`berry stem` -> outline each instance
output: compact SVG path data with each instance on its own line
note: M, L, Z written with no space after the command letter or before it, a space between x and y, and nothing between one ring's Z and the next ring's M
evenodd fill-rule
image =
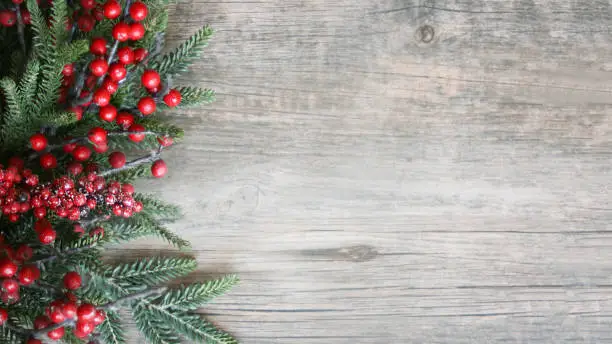
M111 169L98 173L99 176L106 176L118 173L138 166L156 161L159 157L164 146L160 146L158 150L153 152L149 155L138 158L126 163L124 166L117 168Z
M92 248L95 244L91 244L93 245L88 245L81 247L69 249L61 252L56 253L58 254L48 256L44 258L32 261L32 263L36 264L39 266L45 263L54 261L56 260L72 254L81 252L88 249Z
M15 3L14 8L14 9L16 13L17 21L17 26L18 38L22 51L25 57L26 51L25 39L24 30L24 26L23 19L21 15L20 5L16 4Z

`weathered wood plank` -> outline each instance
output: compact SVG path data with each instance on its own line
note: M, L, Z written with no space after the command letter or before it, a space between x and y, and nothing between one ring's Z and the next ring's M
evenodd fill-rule
M188 129L183 150L169 151L170 179L145 185L184 206L187 217L174 227L193 242L205 276L236 272L244 279L240 287L204 311L246 343L545 343L554 342L601 343L611 341L612 210L609 206L612 136L611 42L612 9L610 1L498 0L423 1L395 0L322 0L214 1L194 0L178 4L171 20L170 41L182 39L202 23L212 23L219 31L203 60L181 82L216 88L219 94L216 104L175 116ZM166 246L148 241L116 254L137 255Z

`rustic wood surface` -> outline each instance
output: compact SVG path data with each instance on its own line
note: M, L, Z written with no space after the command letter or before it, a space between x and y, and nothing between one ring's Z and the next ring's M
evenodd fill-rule
M165 182L147 181L145 186L185 207L185 218L172 227L192 242L203 271L192 279L231 273L241 275L241 285L202 311L246 343L612 343L612 220L611 197L612 101L612 2L605 0L301 0L219 1L191 0L174 5L169 36L171 44L185 38L203 23L210 23L219 31L203 59L182 81L218 90L218 102L175 116L187 131L183 147L168 153L171 171ZM144 242L116 250L118 256L136 256L168 247L160 242Z

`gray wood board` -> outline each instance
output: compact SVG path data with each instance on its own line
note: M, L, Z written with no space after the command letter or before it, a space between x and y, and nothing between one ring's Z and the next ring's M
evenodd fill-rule
M217 89L217 103L177 114L174 119L187 130L185 144L168 152L169 178L140 185L184 206L185 218L172 227L192 242L202 270L193 280L229 273L241 275L241 285L202 311L245 343L612 343L612 225L610 162L612 143L612 56L612 6L609 0L465 0L461 1L353 0L192 1L175 4L168 36L171 46L208 22L218 31L202 60L180 82ZM167 247L161 243L147 240L116 251L116 255L134 257Z

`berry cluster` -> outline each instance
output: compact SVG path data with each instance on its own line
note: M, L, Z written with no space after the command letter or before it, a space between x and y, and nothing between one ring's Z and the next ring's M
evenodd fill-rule
M20 301L20 286L28 286L32 284L40 278L41 271L36 265L26 263L33 257L33 249L27 245L22 245L15 249L9 246L4 244L4 238L0 236L0 246L3 255L0 259L0 277L2 280L0 283L0 299L6 304L12 304Z
M17 24L18 20L17 15L18 10L22 20L23 24L29 25L31 22L31 17L30 13L25 6L25 4L22 4L24 0L12 0L13 4L15 5L14 9L6 9L0 10L0 26L7 27L11 27Z
M46 336L52 340L59 340L65 335L66 327L72 328L73 334L78 338L85 338L91 334L97 326L103 323L107 317L104 309L98 309L90 303L80 302L76 296L70 291L78 290L82 285L82 279L79 273L71 271L64 275L62 287L68 290L62 299L57 299L51 302L45 310L45 315L37 316L34 320L34 330L46 330ZM18 281L12 278L17 270L17 265L9 261L1 260L0 265L0 276L5 278L2 284L2 299L5 303L10 304L19 301L19 287L31 285L40 275L40 271L36 268L35 272L23 273L28 266L21 268ZM6 309L0 308L0 326L8 320L8 313ZM25 344L43 344L40 339L32 337L27 340ZM27 274L25 278L20 277Z

